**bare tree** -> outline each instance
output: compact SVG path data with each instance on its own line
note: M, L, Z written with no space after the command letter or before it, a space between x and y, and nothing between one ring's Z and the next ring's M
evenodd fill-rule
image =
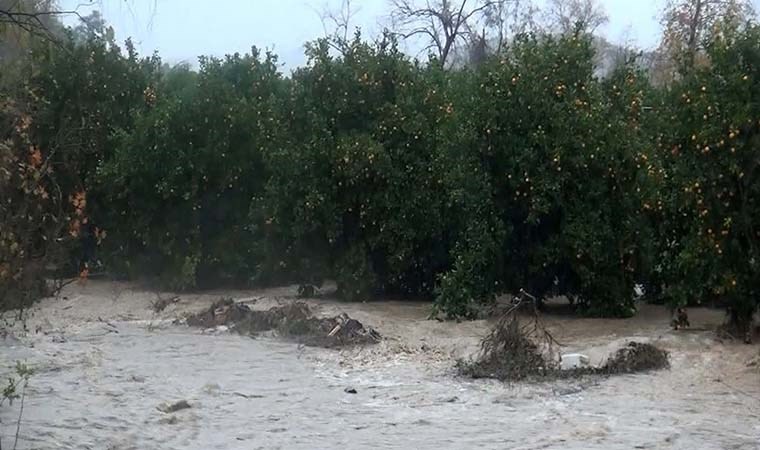
M64 10L58 9L55 1L51 0L0 0L0 31L6 32L8 30L24 32L36 36L48 38L52 37L55 28L58 24L56 18L61 16L72 15L80 17L79 13L75 10Z
M389 0L392 6L391 19L396 32L405 39L416 38L422 38L425 43L422 51L432 51L442 67L446 66L455 47L458 43L466 43L474 34L473 30L476 23L485 18L486 11L499 3L503 3L507 0Z
M349 41L349 35L351 32L351 24L355 15L359 12L359 8L355 8L352 4L351 0L342 0L339 10L330 9L326 5L319 14L327 41L331 47L344 54Z
M512 0L510 1L502 1L496 2L483 11L485 29L491 32L488 40L492 43L493 47L498 54L506 45L510 36L525 32L535 27L535 23L534 18L537 10L530 0Z
M74 16L86 23L86 18L80 14L80 8L97 7L107 3L101 0L81 0L74 9L60 9L58 0L0 0L0 33L6 33L10 30L17 33L24 32L38 37L55 38L57 32L62 28L60 18L66 16ZM135 0L111 0L115 3L124 4L132 13L132 6ZM151 23L157 8L157 0L152 0ZM4 36L0 34L0 42ZM145 3L150 3L146 0Z
M548 0L545 11L545 19L551 29L560 33L565 34L575 32L578 27L587 32L593 33L601 26L608 22L608 18L602 6L598 4L596 0Z
M663 38L660 48L663 58L675 59L680 55L684 56L683 62L689 67L694 66L699 53L702 49L702 44L707 36L712 32L719 23L723 22L730 27L734 27L753 15L754 12L750 0L668 0L661 19L663 27Z

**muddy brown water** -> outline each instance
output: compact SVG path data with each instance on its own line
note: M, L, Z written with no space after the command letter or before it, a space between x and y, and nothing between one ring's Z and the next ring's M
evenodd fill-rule
M171 317L207 304L210 299L183 299L176 309L159 316L149 312L149 294L133 292L118 302L103 297L102 286L38 304L26 334L19 330L0 342L3 375L17 359L37 369L26 392L18 449L262 449L405 448L623 449L640 448L711 449L760 449L760 371L745 364L758 349L715 341L707 326L717 318L711 311L693 312L696 331L675 334L667 329L667 316L647 306L641 318L628 321L598 321L558 318L549 321L558 336L568 342L568 351L584 350L596 362L630 339L655 342L671 351L671 370L603 379L586 379L550 383L505 385L497 382L463 380L452 373L453 358L473 353L487 323L442 324L424 320L425 305L395 303L346 305L322 300L324 312L343 310L376 328L388 339L373 348L334 350L301 347L269 337L249 338L218 330L204 331L171 324ZM12 448L20 402L0 408L2 448ZM157 410L164 402L187 401L192 407L169 415ZM356 395L343 392L349 386L357 390ZM268 294L257 294L261 304Z

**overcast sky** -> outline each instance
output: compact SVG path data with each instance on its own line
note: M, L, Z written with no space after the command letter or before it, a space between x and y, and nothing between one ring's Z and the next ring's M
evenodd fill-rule
M185 61L195 64L198 55L212 55L221 56L227 53L246 52L254 45L274 50L288 69L304 63L303 44L324 34L319 12L329 8L338 9L342 0L97 0L98 7L115 30L119 41L131 36L142 54L148 54L157 49L164 60L171 63ZM656 46L660 36L658 17L666 0L600 0L611 20L600 32L613 42L634 44L647 50ZM353 4L358 11L353 25L361 27L364 33L370 36L378 34L388 22L388 0L354 0ZM80 6L84 0L60 0L61 7L69 9L79 8L80 13L87 14L89 6Z

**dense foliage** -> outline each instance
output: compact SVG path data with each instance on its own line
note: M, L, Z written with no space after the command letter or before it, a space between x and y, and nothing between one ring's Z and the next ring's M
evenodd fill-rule
M28 254L35 239L54 240L64 234L81 242L69 247L69 263L90 268L94 241L105 270L116 276L157 277L176 289L232 283L297 283L309 287L333 278L345 299L365 299L379 294L435 298L437 310L451 317L475 317L497 294L525 289L540 297L564 294L585 314L624 317L634 313L633 283L655 284L674 305L718 299L731 306L735 323L746 324L757 304L757 157L760 33L754 25L711 37L703 63L664 87L654 87L632 57L603 78L595 70L592 37L579 32L556 36L542 34L518 36L507 49L476 67L449 71L413 61L399 51L391 34L369 43L357 35L336 53L325 39L307 45L308 64L286 77L279 72L276 56L253 49L250 54L200 59L199 70L162 65L159 57L139 58L128 41L123 51L105 26L65 31L64 45L36 45L23 64L31 77L18 76L20 89L3 91L2 129L3 207L0 267L8 281L20 250ZM53 179L57 197L50 203L47 179ZM54 205L59 209L47 219L42 216Z
M662 127L659 145L668 175L660 194L666 209L661 221L662 266L667 284L666 293L675 304L698 303L714 299L729 306L733 325L743 333L748 331L749 321L758 304L760 265L758 250L760 235L760 160L756 154L760 141L760 28L753 26L745 30L718 34L710 43L707 54L712 65L697 69L672 86L665 94L663 118L670 126Z
M111 237L105 244L104 255L112 269L128 275L159 275L175 288L186 288L225 280L235 282L249 278L256 270L260 239L248 222L248 210L253 200L262 196L267 177L263 161L263 150L273 148L283 131L278 116L278 105L285 90L272 55L261 56L255 49L251 55L232 55L222 60L202 58L198 74L180 66L166 72L157 85L147 87L144 101L150 105L136 116L134 131L120 130L112 156L100 164L95 189L100 193L106 208L101 217Z
M65 232L64 225L58 222L56 213L64 206L64 201L56 187L49 161L50 154L42 151L29 134L34 120L24 105L5 98L0 104L0 125L4 133L0 136L0 191L2 195L0 204L0 299L5 308L20 308L46 292L42 277L46 255L49 250L49 244Z
M290 125L286 146L269 151L266 157L272 175L268 183L266 207L270 214L266 219L272 230L269 238L276 244L274 258L283 269L292 270L299 282L319 284L325 276L334 277L342 294L349 298L365 298L375 292L389 292L420 295L432 291L436 274L446 267L448 260L447 224L444 215L444 188L442 176L446 169L441 160L441 129L448 115L444 97L426 70L414 65L400 52L389 37L373 46L363 42L357 37L339 58L331 56L327 42L319 41L309 48L309 65L293 74L284 122Z
M530 37L517 41L510 52L484 68L478 76L479 84L472 109L477 127L476 150L490 182L493 204L501 222L511 230L497 251L505 272L499 277L509 289L524 287L539 296L545 296L552 287L578 301L586 312L597 315L628 315L633 313L631 292L640 257L640 243L646 230L639 214L647 172L638 161L647 158L647 141L642 139L639 118L642 95L635 71L624 66L603 84L593 76L591 40L585 36L570 36L556 39Z

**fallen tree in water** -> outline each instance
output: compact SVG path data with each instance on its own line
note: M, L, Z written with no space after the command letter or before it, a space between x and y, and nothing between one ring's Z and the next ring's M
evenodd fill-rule
M482 340L480 352L474 360L461 360L457 362L457 368L460 374L471 378L492 378L504 381L517 381L527 379L550 379L576 377L587 375L607 375L642 372L661 369L669 367L667 352L649 343L630 342L610 356L601 367L581 367L565 370L561 369L558 348L559 344L549 332L541 320L535 298L523 291L520 296L516 298L511 307L501 317L488 335Z
M321 318L315 317L306 303L296 302L263 310L254 310L243 304L236 303L230 299L223 299L216 302L206 310L187 318L187 325L205 328L225 326L241 334L254 335L271 331L284 338L296 341L305 345L325 347L372 344L380 341L381 337L374 329L365 326L360 322L343 314L338 316Z

